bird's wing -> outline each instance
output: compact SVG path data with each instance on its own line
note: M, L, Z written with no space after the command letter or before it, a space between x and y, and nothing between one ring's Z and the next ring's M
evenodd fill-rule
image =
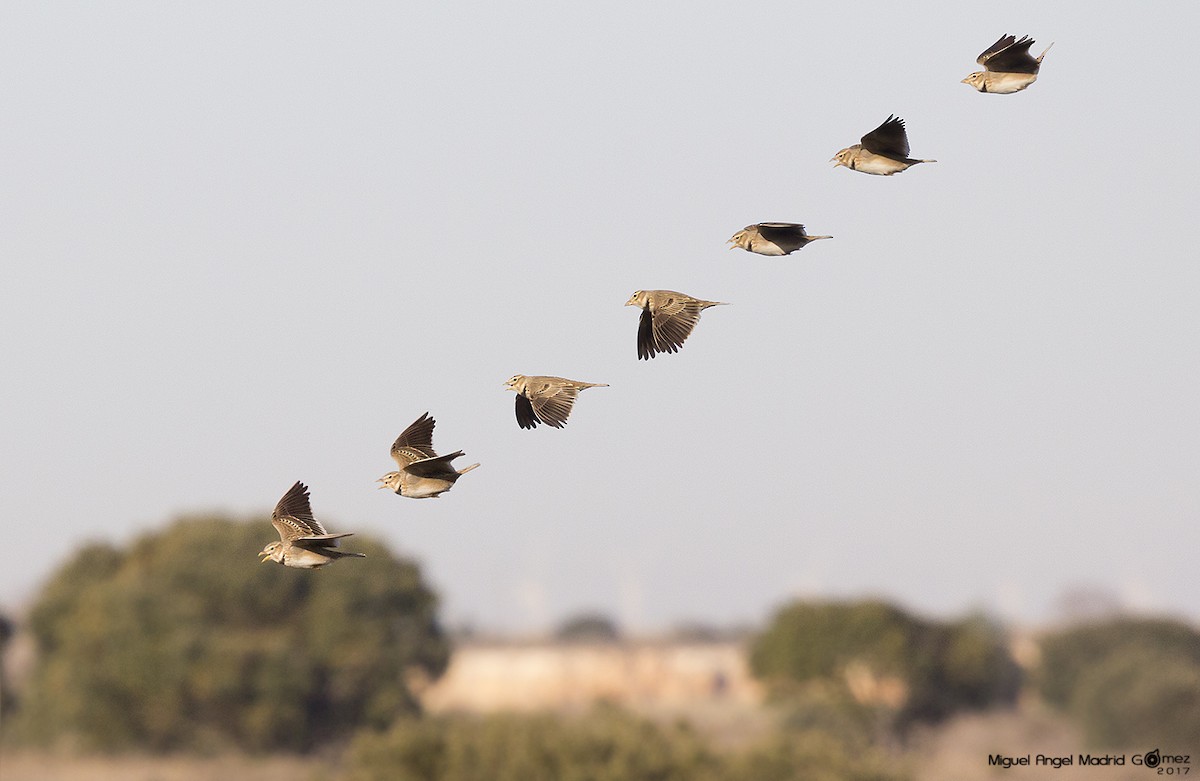
M283 541L293 541L298 538L326 534L325 530L312 514L307 486L298 481L283 496L272 513L272 523Z
M405 471L415 476L432 478L443 477L448 473L457 474L450 461L465 454L461 450L450 454L415 461L404 468Z
M908 157L910 148L903 120L891 114L881 125L861 138L861 143L864 148L875 154L895 159L903 159Z
M311 542L326 543L346 537L353 536L354 533L349 532L343 533L312 535L297 538L292 542Z
M640 315L637 339L637 352L639 360L653 358L657 352L653 328L653 316L648 308L643 308Z
M391 454L402 470L415 461L435 457L437 455L432 446L432 433L436 422L425 413L400 434L391 448Z
M1009 45L994 52L982 63L987 71L1006 73L1026 73L1033 74L1038 72L1039 64L1037 60L1029 54L1029 50L1034 41L1026 35L1019 40L1012 42L1012 36L1008 36Z
M569 385L561 385L548 383L542 388L533 392L529 399L533 412L540 421L555 428L562 428L566 423L579 392L579 388Z
M703 308L698 300L679 294L670 294L652 304L654 341L659 352L675 352L679 350L697 323Z
M533 429L541 422L536 415L528 397L521 393L517 393L515 407L516 418L521 429Z
M1006 34L1002 34L997 41L980 54L977 58L977 63L986 68L988 67L988 60L996 54L1014 44L1016 40L1014 36Z
M352 536L354 533L340 533L332 534L314 535L296 538L290 542L293 546L317 552L325 552L332 548L338 548L338 540L345 537Z
M776 243L781 240L793 241L806 236L805 227L800 224L773 222L771 223L762 223L758 226L760 235L766 240Z

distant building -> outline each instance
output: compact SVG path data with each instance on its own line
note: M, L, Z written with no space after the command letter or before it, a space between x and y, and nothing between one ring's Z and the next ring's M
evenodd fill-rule
M578 710L600 701L646 711L685 710L721 703L740 706L756 706L762 701L762 691L749 672L744 643L731 641L682 642L563 643L549 641L520 643L467 643L455 649L447 672L423 691L420 699L430 712L462 711L473 712L552 710Z

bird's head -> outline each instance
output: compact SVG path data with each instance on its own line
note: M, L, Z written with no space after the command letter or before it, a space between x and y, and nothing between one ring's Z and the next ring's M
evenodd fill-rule
M634 292L624 306L634 306L645 307L647 300L647 294L643 291L639 290Z
M508 379L505 384L508 389L519 393L523 392L527 378L523 375L517 374Z
M275 541L266 545L262 551L258 554L260 557L260 562L264 563L269 560L273 560L278 562L282 560L282 541Z
M829 161L838 166L844 166L849 167L857 150L862 147L860 145L856 145L841 150Z
M985 89L985 72L974 72L970 74L965 78L961 80L961 83L968 84L978 91L983 92Z
M386 488L399 493L401 482L401 474L397 471L391 471L375 481L382 484L377 487L380 489Z
M731 245L728 249L740 248L748 250L752 241L751 229L749 227L735 233L731 238L726 242Z

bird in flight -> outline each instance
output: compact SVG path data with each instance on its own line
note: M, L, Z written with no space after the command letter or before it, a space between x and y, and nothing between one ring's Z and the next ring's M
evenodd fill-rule
M785 222L766 222L747 226L733 235L727 242L731 245L729 249L740 248L753 253L771 256L780 256L790 254L817 240L834 238L826 235L814 236L807 235L805 225Z
M868 174L888 176L904 171L916 164L937 162L934 160L914 159L909 157L910 148L903 120L895 116L890 116L880 126L863 136L860 143L839 151L829 162Z
M641 310L637 340L638 360L647 360L659 353L675 353L680 349L698 322L704 309L724 303L699 299L679 292L667 290L640 290L633 293L625 306L638 306Z
M534 429L540 422L555 428L561 428L565 425L580 391L592 387L609 387L601 383L591 383L551 376L527 376L518 374L511 377L506 383L507 388L517 393L515 408L517 422L522 429Z
M465 454L461 450L439 457L432 447L432 435L436 422L425 413L402 432L391 447L391 454L399 466L399 470L389 472L376 481L381 483L380 488L387 488L402 496L416 499L437 497L451 488L459 477L481 465L477 463L458 470L452 466L451 461Z
M337 546L340 538L352 536L352 533L329 534L313 516L309 501L308 488L298 480L279 501L272 514L272 523L278 532L281 540L268 544L259 554L261 562L272 560L290 567L309 569L319 568L342 557L365 557L363 553L341 551Z
M1018 41L1015 36L1004 34L995 43L979 55L976 61L986 69L972 73L960 81L982 93L1009 94L1023 90L1036 81L1042 60L1053 44L1048 45L1036 59L1028 53L1034 40L1025 35Z

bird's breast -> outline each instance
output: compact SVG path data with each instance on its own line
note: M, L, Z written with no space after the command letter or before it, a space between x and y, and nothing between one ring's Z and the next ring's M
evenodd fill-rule
M1009 94L1023 90L1036 81L1038 75L1034 74L989 72L985 78L987 91L996 94Z
M911 164L872 153L861 149L854 164L854 170L873 175L891 175L906 170Z

